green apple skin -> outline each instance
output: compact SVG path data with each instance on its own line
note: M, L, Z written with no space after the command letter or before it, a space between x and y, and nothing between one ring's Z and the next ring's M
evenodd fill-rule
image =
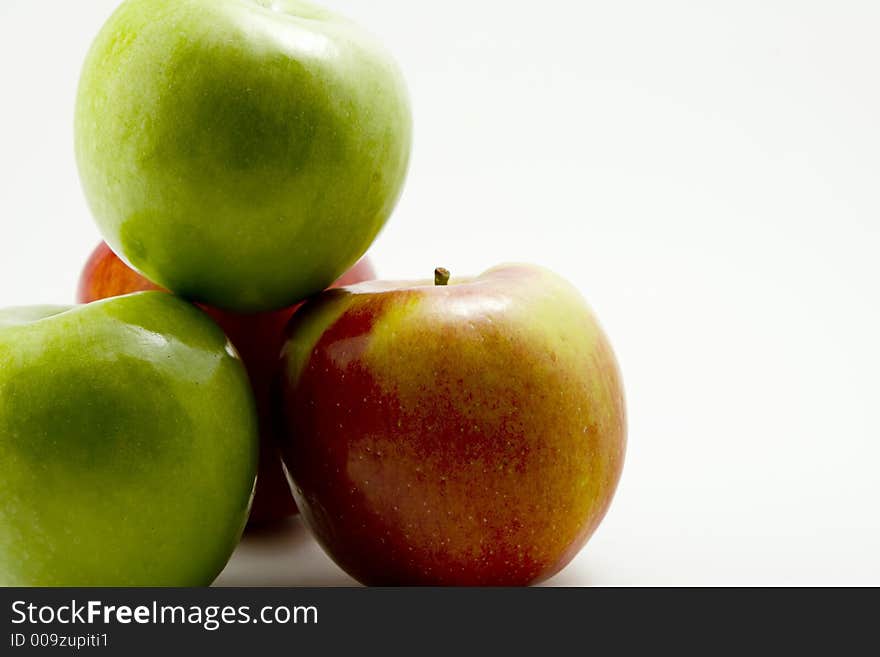
M290 0L126 0L105 25L86 58L79 86L75 119L77 161L85 193L102 234L114 250L150 280L185 297L227 310L250 312L280 309L326 288L362 256L393 211L406 177L411 147L411 115L407 91L397 65L379 43L352 22L306 2Z
M626 442L625 404L620 374L610 343L580 294L559 276L531 265L503 265L473 279L453 280L449 285L399 282L368 282L323 293L307 303L292 319L282 358L280 412L283 419L282 454L302 516L331 557L352 576L368 585L524 585L542 581L563 568L587 541L607 511L621 474Z
M145 292L77 307L16 308L0 311L0 490L0 586L201 586L210 584L226 564L244 529L255 480L258 450L257 419L245 369L220 329L203 313L184 301L162 292Z

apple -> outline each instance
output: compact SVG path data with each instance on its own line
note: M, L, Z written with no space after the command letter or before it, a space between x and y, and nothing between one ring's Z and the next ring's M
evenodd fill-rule
M239 539L246 521L256 475L258 448L257 416L245 369L222 332L208 316L184 301L164 293L145 292L83 306L16 308L0 311L0 485L0 586L200 586L210 584L225 565Z
M129 267L102 241L90 254L79 277L76 295L77 303L86 304L112 297L121 296L141 291L166 291Z
M525 585L547 579L567 564L591 536L607 510L621 474L626 440L625 406L621 378L610 343L579 293L567 282L547 270L527 265L504 265L475 278L449 281L447 271L438 268L434 283L370 282L326 292L310 300L293 318L282 357L279 408L283 429L281 452L301 515L328 554L353 577L368 585Z
M295 504L279 458L272 414L271 391L278 367L278 358L284 342L284 328L297 308L298 304L279 311L251 314L238 314L209 307L203 307L219 324L236 348L245 364L253 387L258 410L261 436L259 475L249 521L251 525L272 523L297 512ZM157 290L162 289L131 269L103 242L93 250L81 274L77 294L77 302L84 303L144 290ZM369 259L365 257L339 279L333 286L347 285L375 278L375 272Z
M396 64L377 41L352 22L302 0L126 0L98 34L83 66L75 112L76 156L85 194L105 240L135 269L159 285L189 299L241 313L281 309L329 286L364 254L396 205L406 175L411 147L411 114L406 88Z

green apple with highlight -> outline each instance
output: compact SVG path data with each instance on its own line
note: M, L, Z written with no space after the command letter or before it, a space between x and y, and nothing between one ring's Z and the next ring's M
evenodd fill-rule
M126 0L103 27L85 60L79 87L75 119L77 163L87 199L106 242L134 268L154 282L184 297L228 310L250 312L280 309L326 288L362 257L392 212L404 184L411 148L411 113L405 85L397 65L379 42L351 21L302 0Z
M146 292L76 307L14 308L0 311L0 481L0 586L200 586L210 584L223 568L239 540L247 518L256 475L258 440L255 406L244 367L220 329L206 314L182 300L161 292Z

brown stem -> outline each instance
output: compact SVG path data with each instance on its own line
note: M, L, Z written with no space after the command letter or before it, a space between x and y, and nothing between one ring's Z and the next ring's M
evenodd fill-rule
M437 286L443 286L447 285L451 275L447 269L441 267L435 268L434 277L434 284Z

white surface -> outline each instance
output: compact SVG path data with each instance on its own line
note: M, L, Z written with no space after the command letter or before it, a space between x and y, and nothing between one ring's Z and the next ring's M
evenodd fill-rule
M744 1L738 2L580 2L328 0L327 4L360 20L387 41L408 75L415 107L416 145L409 184L397 212L371 252L383 276L424 276L440 265L469 274L506 260L532 261L552 267L578 284L597 311L616 346L629 394L630 444L623 480L610 514L584 552L558 582L595 584L880 584L880 421L878 417L880 237L880 86L878 79L880 6L875 2ZM0 0L0 210L0 305L69 301L82 260L98 238L79 191L71 146L72 103L80 61L115 0ZM291 528L279 538L249 539L218 583L332 584L346 582L302 532Z

